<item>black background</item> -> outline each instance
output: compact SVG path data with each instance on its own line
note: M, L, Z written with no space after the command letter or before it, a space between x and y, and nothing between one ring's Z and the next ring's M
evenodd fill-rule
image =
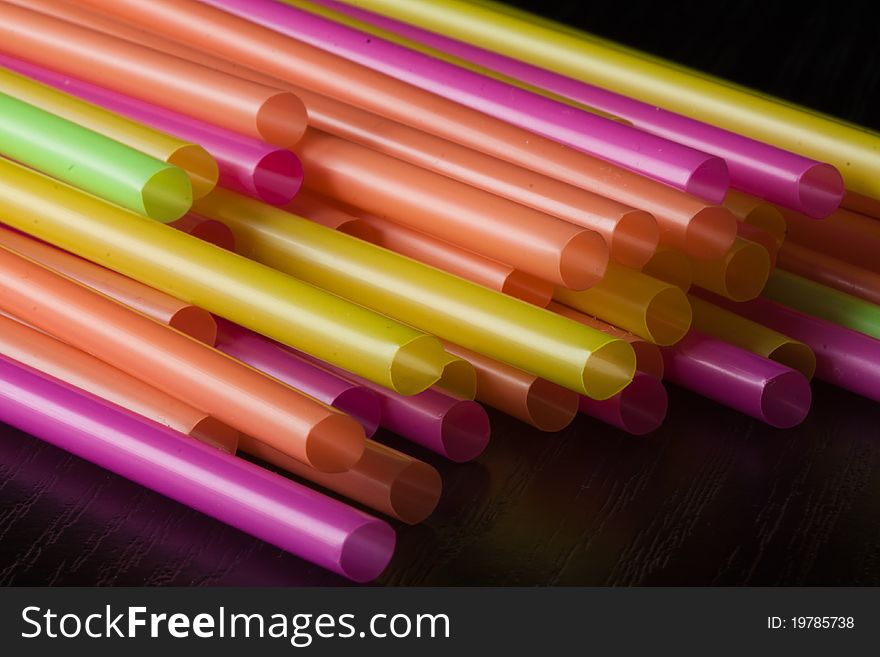
M649 437L633 438L582 416L560 434L544 435L496 412L490 449L474 464L453 465L389 436L388 441L435 464L442 472L446 491L436 514L420 527L399 527L399 550L379 584L400 585L880 585L880 404L816 383L813 410L801 428L775 431L697 396L670 387L670 415L663 428ZM12 429L0 427L0 585L334 585L346 581ZM880 129L880 49L869 3L675 2L544 2L512 2L622 42L872 127Z

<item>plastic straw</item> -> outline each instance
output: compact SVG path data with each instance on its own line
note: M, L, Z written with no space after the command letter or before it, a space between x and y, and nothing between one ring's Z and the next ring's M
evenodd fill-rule
M336 21L346 16L307 4L304 10L270 0L204 0L209 4L364 66L494 117L653 178L719 204L727 191L729 178L724 161L693 148L656 136L444 61ZM330 14L329 19L315 13Z
M302 392L353 417L362 425L367 436L372 436L378 429L381 411L378 396L370 390L355 384L301 358L290 351L264 337L224 320L219 320L217 349Z
M662 281L674 285L686 293L693 283L693 268L689 259L685 254L677 250L661 247L641 269L642 273Z
M880 339L880 307L866 301L788 272L777 269L771 276L763 293L764 297L814 316L821 318Z
M0 249L0 307L22 320L191 405L242 432L258 437L279 450L312 466L325 471L344 471L359 459L363 451L364 431L357 422L197 341L5 249Z
M634 367L634 355L628 344L583 327L524 302L490 290L267 205L223 190L218 190L198 204L198 213L224 222L232 228L241 253L394 318L497 359L583 393L599 398L613 395L630 380Z
M451 343L445 343L447 350L470 362L476 370L477 376L476 399L485 404L520 420L544 432L557 432L568 426L576 416L579 397L577 393L541 378Z
M14 164L0 160L0 214L8 224L114 270L283 343L299 348L324 360L340 364L403 393L415 393L434 383L441 373L442 345L434 338L317 289L270 268L109 204Z
M842 207L857 213L874 218L880 218L880 200L854 192L851 190L847 190L842 203Z
M103 88L38 66L15 60L7 61L7 65L37 80L146 125L197 143L204 147L216 161L219 167L219 184L276 205L288 203L296 194L302 183L303 173L301 163L291 151L267 143Z
M0 7L0 50L8 54L205 121L284 147L296 144L305 129L306 112L302 102L293 94L217 71L129 42L19 7L3 3Z
M88 4L151 31L259 71L327 95L519 165L653 213L660 224L662 239L696 257L715 257L730 247L736 224L727 210L711 205L675 189L475 111L369 69L201 3L180 4L171 0L158 0L154 2L87 0Z
M348 233L350 226L363 223L360 218L352 214L352 209L336 205L328 198L307 190L302 190L293 201L282 208L286 211L306 218L328 228ZM366 239L367 230L360 227L359 232L364 234L358 236L362 239Z
M618 266L609 266L608 272L601 283L588 290L577 292L557 287L554 298L561 303L603 320L659 345L671 345L681 339L690 328L691 310L685 293L679 288L636 271Z
M880 260L877 256L880 251L880 222L868 217L846 210L839 210L823 221L816 221L792 211L782 210L788 225L787 240L852 264L880 273Z
M777 428L790 428L802 422L809 410L811 399L810 385L802 373L726 342L692 330L681 342L664 350L666 364L665 376L669 381Z
M136 212L164 222L180 218L192 205L192 186L186 172L96 132L0 92L0 154Z
M380 217L398 222L538 277L575 289L586 289L604 276L609 256L607 245L598 234L377 152L309 128L296 150L309 172L305 184L307 188Z
M216 185L218 177L217 163L202 147L194 143L190 143L130 120L124 117L66 94L9 70L0 69L0 91L133 148L159 160L184 169L190 178L193 198L199 198L205 195ZM0 54L0 66L14 68L19 61Z
M333 0L313 0L315 4L328 7L383 29L374 32L388 39L388 31L404 36L408 47L413 41L429 45L433 56L452 55L456 62L464 59L551 92L625 119L640 129L725 159L730 172L731 186L817 217L826 216L836 209L843 194L843 183L840 175L833 167L717 127L606 90L463 42ZM300 1L282 0L287 4L304 5Z
M513 57L642 101L779 147L836 167L843 175L847 188L869 196L880 197L880 167L876 155L880 147L880 137L875 133L707 75L558 24L495 2L452 0L413 3L406 0L352 0L351 4L384 14Z
M447 353L441 377L437 383L436 387L451 395L463 399L474 400L476 396L477 378L476 371L473 365L466 360Z
M779 253L779 264L782 269L847 294L860 298L873 304L880 305L880 273L857 266L790 242L783 245Z
M7 228L0 226L0 245L26 257L52 270L79 282L162 323L166 324L207 344L214 345L217 332L217 326L213 316L207 311L96 264Z
M637 372L633 382L622 391L608 400L598 401L581 396L579 400L579 412L597 419L633 435L645 435L659 428L666 416L668 404L668 396L661 380L645 373Z
M656 344L636 335L564 305L554 301L549 304L548 310L589 327L593 328L613 337L621 339L629 343L633 349L636 356L636 370L661 380L663 376L663 358L661 350Z
M235 251L234 236L230 229L220 222L212 220L206 220L189 214L176 221L169 224L176 229L210 243L230 251Z
M801 372L808 380L813 377L816 367L816 356L806 344L741 316L736 313L692 295L690 301L693 311L693 325L696 330L727 342Z
M721 258L713 260L701 260L691 259L694 285L721 295L736 301L748 301L758 296L766 284L771 268L771 259L766 247L738 236L731 250Z
M787 231L787 222L781 211L775 207L758 198L732 190L730 190L723 204L736 216L739 221L762 229L774 236L779 244L785 239Z
M345 473L321 473L248 436L242 436L242 450L275 466L408 524L419 524L431 514L439 501L442 488L442 481L436 469L426 463L369 439L361 460Z
M396 534L386 523L243 460L203 444L43 376L0 357L0 420L84 459L325 568L357 581L368 581L378 576L392 557Z
M776 267L779 251L782 244L776 237L769 232L755 225L744 222L739 222L737 229L738 237L761 246L766 250L770 259L770 269L772 270Z
M0 317L0 354L145 417L163 425L230 453L236 453L239 432L199 410L80 350L9 317Z

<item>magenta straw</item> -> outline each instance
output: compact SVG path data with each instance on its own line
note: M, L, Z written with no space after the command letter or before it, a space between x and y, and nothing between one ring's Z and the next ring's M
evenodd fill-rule
M665 377L671 382L778 428L790 428L802 422L809 410L811 402L811 391L808 380L799 372L728 343L692 330L677 345L664 349Z
M359 582L373 580L384 570L394 552L395 531L384 522L251 463L204 444L0 356L0 420L60 448L327 569Z
M619 393L608 399L599 401L580 395L579 412L602 421L633 435L644 435L657 429L666 417L668 405L668 396L662 381L653 376L637 371L633 381Z
M684 190L714 203L722 202L729 183L727 168L722 159L577 108L472 71L273 0L202 0L208 4L239 16L466 106Z
M217 318L218 333L215 348L285 383L301 392L350 415L362 424L368 437L373 436L379 427L381 410L380 399L373 391L354 383L300 357L271 340L221 318Z
M201 145L218 163L220 185L274 205L284 205L292 200L302 185L303 169L299 159L293 152L118 93L5 55L0 55L0 64L38 81L179 138Z
M834 167L746 137L526 63L335 0L311 0L316 3L487 68L629 121L637 128L724 159L728 167L731 187L802 212L814 218L824 218L838 208L845 192L842 177Z

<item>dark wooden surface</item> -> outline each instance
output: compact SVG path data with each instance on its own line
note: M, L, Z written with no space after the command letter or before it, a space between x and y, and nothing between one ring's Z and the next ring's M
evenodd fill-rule
M880 404L816 383L813 411L803 426L791 431L775 431L691 394L671 388L669 420L650 437L632 438L582 416L562 434L542 435L511 419L493 413L493 437L488 451L475 463L453 466L413 447L412 451L441 468L446 490L437 513L421 527L399 527L399 548L380 585L879 585L880 575ZM14 430L2 426L0 430L0 585L338 585L346 581ZM873 24L856 4L803 5L799 16L771 3L738 2L624 3L541 2L539 10L595 32L877 128L880 57Z

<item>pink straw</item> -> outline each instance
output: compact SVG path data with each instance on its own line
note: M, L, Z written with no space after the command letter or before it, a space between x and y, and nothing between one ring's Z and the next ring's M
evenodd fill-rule
M665 375L669 381L778 428L790 428L803 421L810 407L811 391L808 380L801 373L728 343L691 330L677 345L664 349Z
M730 184L737 189L802 212L814 218L822 218L831 214L840 205L844 192L843 179L834 167L725 130L496 53L334 0L311 0L316 3L445 52L629 121L637 128L724 159L729 170Z
M0 64L45 84L164 132L203 146L217 162L219 170L219 184L223 186L274 205L282 205L291 201L302 185L303 171L300 161L293 152L151 104L5 55L0 55Z
M722 202L728 186L729 178L726 165L720 158L534 93L318 16L272 0L202 0L208 4L365 66L494 117L666 183L715 203Z
M634 379L624 390L609 399L600 401L581 395L579 402L579 411L584 414L634 435L644 435L657 429L665 419L668 405L668 396L662 381L657 378L642 372L636 372Z

